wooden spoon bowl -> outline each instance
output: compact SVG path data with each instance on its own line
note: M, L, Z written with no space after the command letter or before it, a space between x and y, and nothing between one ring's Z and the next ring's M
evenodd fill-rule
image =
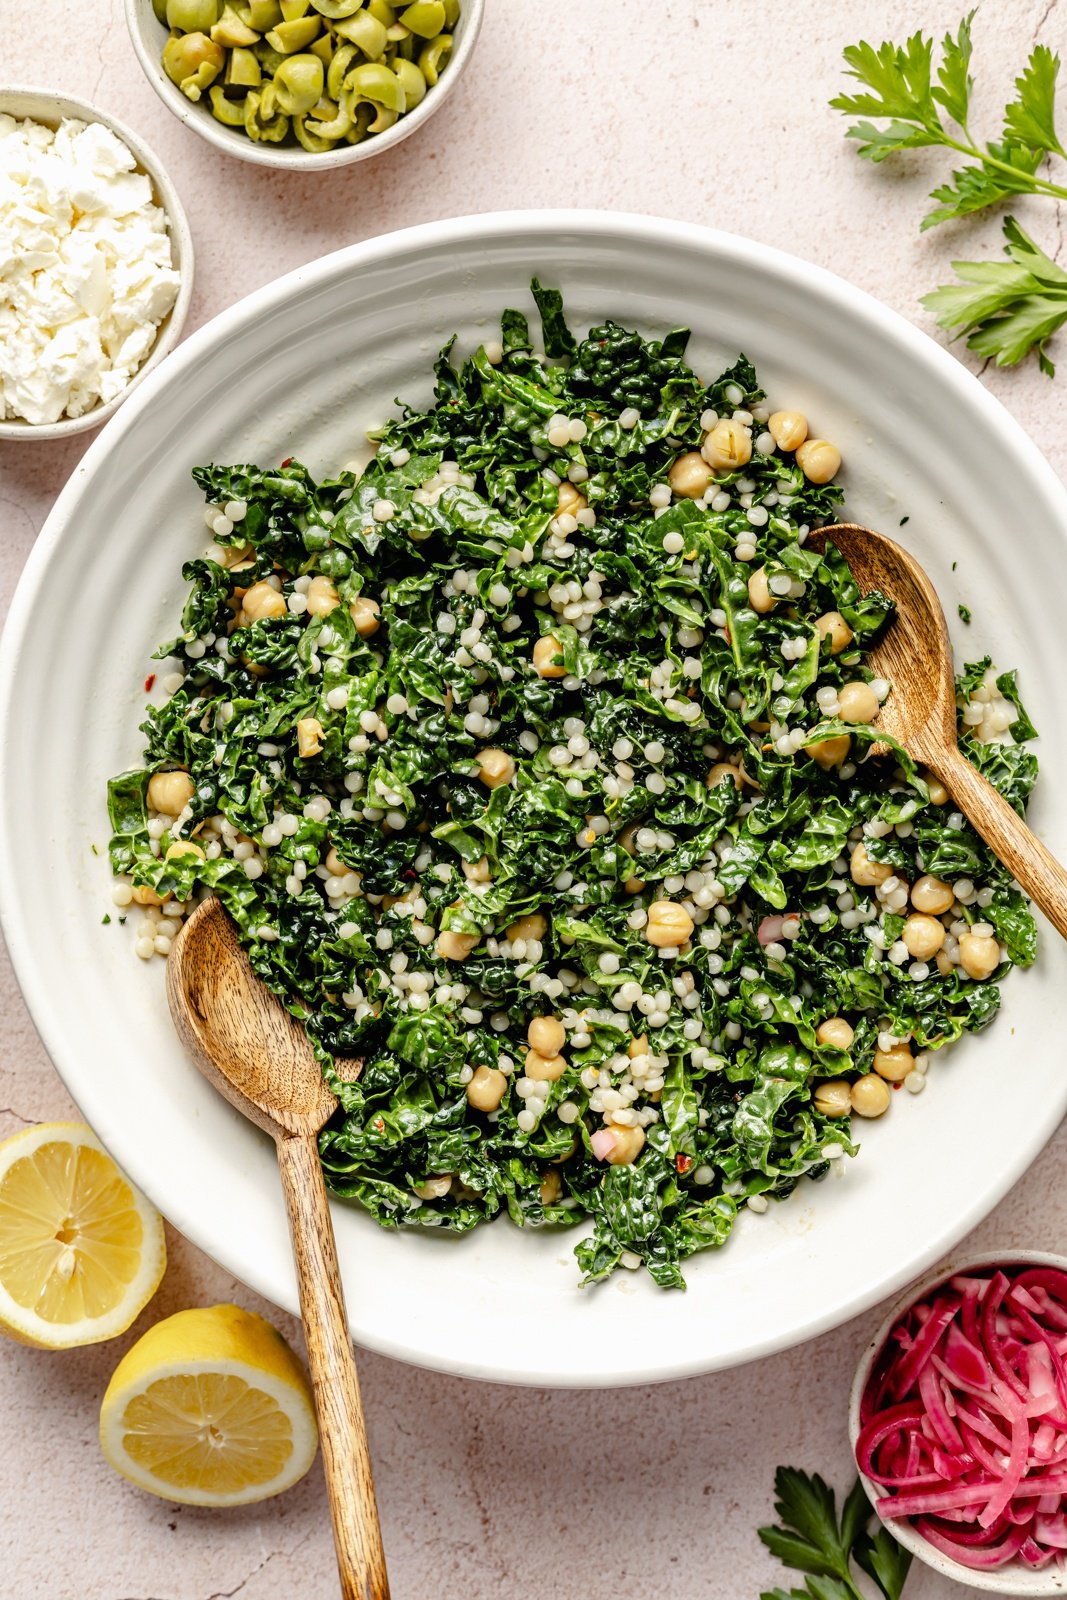
M813 531L808 542L816 549L830 541L841 554L863 593L877 589L896 604L895 616L866 661L871 671L892 685L875 723L944 783L958 808L1063 936L1067 938L1067 872L1009 804L963 755L958 746L955 680L951 645L942 607L927 574L913 556L888 537L860 525L844 524Z

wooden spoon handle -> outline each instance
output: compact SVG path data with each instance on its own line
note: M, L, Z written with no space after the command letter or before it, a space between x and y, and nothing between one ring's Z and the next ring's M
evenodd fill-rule
M929 753L925 763L947 787L954 801L995 854L1000 859L1061 935L1067 938L1067 870L1051 853L1001 795L954 746Z
M389 1600L389 1588L358 1377L349 1335L332 1225L315 1136L280 1136L276 1143L298 1277L303 1324L318 1417L323 1458L343 1600Z

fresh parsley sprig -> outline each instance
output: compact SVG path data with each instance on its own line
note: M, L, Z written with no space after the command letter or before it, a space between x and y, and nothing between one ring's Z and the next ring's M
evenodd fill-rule
M857 141L860 155L876 164L901 151L937 145L964 157L966 162L930 192L934 204L920 223L923 230L980 212L1018 195L1032 194L1067 201L1067 188L1039 171L1048 160L1067 160L1055 123L1055 96L1060 60L1046 45L1036 45L1015 84L1015 96L1005 108L1000 138L980 143L970 128L972 11L942 40L939 60L934 60L933 39L917 32L902 44L861 42L844 50L847 73L862 86L862 92L837 95L830 106L863 119L850 126L846 136ZM1067 318L1067 276L1010 216L1005 222L1007 260L952 263L962 282L937 289L922 300L941 325L958 337L966 335L969 348L1002 366L1015 365L1034 350L1042 370L1051 376L1055 369L1045 349L1049 339Z
M807 1575L802 1588L764 1590L759 1600L866 1600L854 1579L853 1564L873 1580L885 1600L899 1600L912 1558L881 1525L872 1536L868 1530L873 1512L858 1479L843 1505L839 1522L834 1492L820 1476L781 1466L775 1476L775 1508L781 1523L758 1529L760 1539L784 1565Z

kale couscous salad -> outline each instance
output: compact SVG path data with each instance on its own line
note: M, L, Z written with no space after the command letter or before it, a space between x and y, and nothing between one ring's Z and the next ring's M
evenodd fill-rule
M642 1265L659 1285L682 1288L684 1259L726 1240L742 1207L757 1212L856 1152L863 1122L891 1111L895 1091L920 1092L938 1052L995 1017L1006 972L1035 958L1035 925L1023 895L938 784L872 726L892 687L865 664L893 612L891 595L861 594L832 542L809 549L809 531L837 519L840 455L783 396L769 400L743 355L709 383L686 363L687 330L649 340L607 319L580 338L568 325L559 293L534 283L541 347L522 312L505 311L499 336L460 362L449 345L436 362L433 404L398 408L367 467L318 481L299 463L197 467L212 546L182 569L190 590L176 635L158 651L159 691L146 715L141 763L109 784L115 904L132 912L137 955L165 957L186 913L205 892L223 899L257 973L305 1025L340 1107L319 1140L328 1185L385 1224L466 1230L504 1213L523 1226L587 1224L575 1250L583 1282ZM964 753L1021 812L1038 770L1014 677L979 659L957 680Z

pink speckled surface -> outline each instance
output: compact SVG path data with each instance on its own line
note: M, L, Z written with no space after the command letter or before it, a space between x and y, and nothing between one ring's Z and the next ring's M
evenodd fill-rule
M827 109L843 44L893 31L954 26L963 0L796 0L786 9L746 0L488 0L484 33L469 74L427 130L382 159L323 177L288 177L227 160L170 118L138 71L117 0L80 0L76 41L66 0L4 0L3 79L80 93L130 122L166 162L188 208L199 266L190 328L273 276L344 243L435 217L507 207L559 205L611 207L709 221L827 264L927 327L916 296L939 280L947 257L994 244L995 221L918 236L921 200L943 163L920 154L894 170L863 167L842 141L843 122ZM361 1364L396 1600L518 1600L552 1594L575 1600L751 1600L780 1575L753 1535L769 1512L774 1465L789 1460L848 1481L845 1403L854 1365L877 1312L796 1351L720 1377L615 1394L543 1393L467 1384L367 1356ZM275 1314L173 1233L170 1268L160 1293L131 1333L114 1345L54 1356L0 1344L0 1598L7 1600L288 1600L336 1593L320 1470L280 1500L232 1514L173 1507L140 1494L110 1473L95 1440L97 1404L119 1355L151 1320L185 1306L229 1299ZM36 532L87 440L58 445L0 446L0 604L4 609ZM73 1115L5 966L1 975L0 1137L32 1121ZM1036 34L1062 50L1066 26L1056 0L985 0L976 24L980 107L995 117ZM973 1243L1061 1248L1067 1209L1067 1141L1062 1132ZM1030 367L985 377L1063 473L1067 465L1067 376L1052 386ZM1048 206L1022 201L1016 214L1058 250L1060 220ZM916 1570L907 1600L948 1600L951 1584Z

